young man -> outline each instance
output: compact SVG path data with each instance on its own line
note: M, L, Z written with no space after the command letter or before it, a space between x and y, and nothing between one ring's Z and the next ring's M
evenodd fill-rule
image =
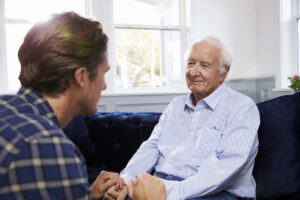
M21 71L19 77L22 86L16 95L5 95L0 97L0 199L86 199L90 198L95 199L103 197L105 190L113 185L118 188L122 187L123 182L119 175L112 173L102 172L90 189L87 182L87 175L84 158L77 147L66 137L61 128L65 126L76 115L95 113L97 109L96 105L101 95L101 91L106 88L104 76L109 69L106 54L108 37L104 34L100 22L83 18L72 12L53 15L47 22L37 23L27 34L18 54L21 65Z
M74 116L85 114L91 114L97 111L97 103L101 95L101 91L107 87L104 76L109 69L107 58L107 36L104 34L100 23L95 21L86 19L72 12L53 15L48 21L36 24L27 34L22 45L19 50L19 58L21 65L21 70L19 78L22 86L16 95L8 95L0 96L0 199L89 199L110 198L105 192L112 187L119 191L123 188L124 183L117 173L101 172L90 188L87 181L87 175L84 158L77 147L65 136L62 130ZM147 191L156 191L156 186L152 185L153 181L159 185L158 191L164 190L163 182L143 174L134 185L132 182L129 188L131 197L135 200L152 199L153 194ZM120 197L127 194L120 192ZM143 188L147 188L146 193Z

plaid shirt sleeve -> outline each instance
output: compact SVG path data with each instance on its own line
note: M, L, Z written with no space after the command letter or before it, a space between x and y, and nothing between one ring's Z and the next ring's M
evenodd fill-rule
M49 134L47 137L45 133L36 138L30 138L26 140L19 140L19 142L14 144L14 142L7 143L5 149L8 153L2 164L5 165L5 162L10 163L5 174L0 181L0 199L88 199L90 192L87 181L87 173L85 167L85 162L78 148L67 138L62 134ZM2 134L2 139L4 138Z

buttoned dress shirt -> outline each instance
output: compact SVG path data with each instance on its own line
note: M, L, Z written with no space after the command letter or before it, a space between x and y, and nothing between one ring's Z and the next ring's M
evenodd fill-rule
M84 158L77 147L67 138L60 127L57 117L47 101L40 93L31 90L23 86L19 91L17 95L10 95L0 96L0 199L63 199L88 199L90 192L87 179L87 175Z
M238 197L246 197L251 198L255 197L255 181L252 175L254 160L258 150L258 143L257 132L260 121L258 110L255 103L250 98L231 89L223 82L215 91L205 98L199 101L195 107L192 102L192 94L177 97L167 107L160 118L159 122L155 127L149 139L144 142L121 173L121 175L127 183L131 180L138 174L155 171L155 173L170 175L183 178L183 181L174 181L161 179L165 184L167 196L167 200L179 200L205 196L215 194L224 190L229 192Z

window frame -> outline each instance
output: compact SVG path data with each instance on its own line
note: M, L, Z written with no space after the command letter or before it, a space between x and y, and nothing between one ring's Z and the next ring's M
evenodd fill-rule
M184 62L183 56L187 46L188 34L189 30L187 26L186 13L186 7L189 2L185 0L179 0L178 6L179 16L179 26L160 26L140 25L138 26L134 25L115 24L113 18L113 0L83 0L85 5L85 12L84 17L93 18L101 22L103 26L104 32L109 36L108 53L108 58L112 69L107 73L106 77L108 85L107 89L103 93L103 95L123 95L164 94L171 94L181 92L187 92L188 90L185 83ZM121 89L116 87L116 65L115 56L116 50L114 41L115 27L122 28L139 28L157 30L174 30L179 31L180 39L180 47L181 75L182 73L181 82L181 88L176 88L165 87L157 88L147 88ZM11 93L15 93L17 90L9 90L7 58L6 30L5 28L7 23L30 23L33 21L18 19L5 19L5 0L0 0L0 70L0 74L7 74L0 77L0 94Z
M17 18L13 19L5 17L5 0L0 0L0 41L2 41L0 44L0 70L0 74L6 74L6 76L1 76L0 79L0 94L3 93L11 93L15 92L15 90L11 90L9 89L8 72L7 67L8 69L7 53L6 34L6 25L9 24L21 24L32 23L28 20L18 19ZM18 57L15 58L18 59Z
M0 44L0 75L7 74L7 64L6 45L6 39L5 18L4 0L0 0L0 41L2 41ZM0 93L7 93L8 83L8 77L6 76L1 76L0 81Z
M275 86L276 88L272 91L280 91L284 90L291 91L288 87L289 83L288 77L292 76L297 73L298 69L297 62L297 26L296 13L298 9L298 0L281 0L276 3L278 5L277 9L278 13L276 11L276 17L278 20L278 30L279 32L278 37L278 41L275 41L278 43L279 61L278 67L275 73Z
M114 53L113 51L114 59L114 64L113 68L115 69L113 73L113 89L112 93L118 93L129 94L138 93L136 94L142 93L146 94L165 93L172 93L180 91L185 92L187 91L185 84L185 80L184 65L185 65L183 57L184 57L185 50L187 46L187 38L186 5L186 0L178 0L178 9L179 25L161 25L127 24L121 24L113 22L113 32L114 34L116 29L133 29L135 30L140 29L147 30L170 31L178 31L180 39L180 62L182 67L180 69L181 76L180 81L181 79L180 87L160 87L150 88L152 87L146 88L118 88L116 85L116 79L117 75L116 70L116 49L114 44ZM162 65L163 65L165 57L162 55L161 60ZM164 43L161 41L161 45ZM115 11L113 7L113 12ZM105 93L110 93L109 91Z
M297 16L296 19L297 33L296 31L297 45L297 62L296 60L297 64L297 74L300 74L300 36L299 38L300 33L299 28L300 30L299 22L300 24L300 16Z
M293 21L295 24L295 31L292 31L295 33L296 49L296 68L297 68L295 72L298 76L300 73L300 0L293 0L291 1L292 9L292 17ZM294 73L293 75L295 75Z

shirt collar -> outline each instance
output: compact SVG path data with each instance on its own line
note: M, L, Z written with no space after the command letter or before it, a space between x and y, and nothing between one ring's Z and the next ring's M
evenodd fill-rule
M208 105L212 110L215 110L218 104L222 98L227 88L227 85L224 83L223 83L209 95L200 101L199 100L198 104L202 101ZM185 109L188 108L193 109L194 111L195 107L194 104L193 106L192 95L193 95L191 92L189 95L188 93L187 99L185 105Z
M22 86L19 90L17 94L21 97L25 99L26 99L27 102L37 108L38 109L34 109L34 113L39 115L44 116L51 119L59 128L60 126L60 125L55 113L52 108L48 102L41 93L35 90Z

